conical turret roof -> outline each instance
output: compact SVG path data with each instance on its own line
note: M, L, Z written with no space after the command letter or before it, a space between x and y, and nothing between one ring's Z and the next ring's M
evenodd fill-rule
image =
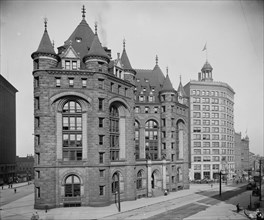
M172 85L171 81L168 74L167 74L165 79L163 83L162 90L163 91L169 91L173 90L174 92L174 89Z
M49 36L47 29L47 20L45 20L45 29L41 40L38 48L34 53L32 53L31 57L33 58L36 54L41 53L43 53L57 56L55 52Z
M164 78L164 76L159 66L158 65L157 63L154 68L152 73L153 79L154 80L160 84L161 85L163 84L165 76Z
M124 66L124 69L133 69L131 65L125 49L124 47L123 50L121 57L121 61Z
M91 47L87 55L88 56L96 56L105 58L109 61L110 59L106 52L103 48L100 42L97 34L96 33L92 42Z
M182 85L181 81L180 81L177 92L183 96L183 97L187 97L186 93Z
M50 38L46 29L45 30L41 40L38 48L36 52L45 53L56 54L52 45Z

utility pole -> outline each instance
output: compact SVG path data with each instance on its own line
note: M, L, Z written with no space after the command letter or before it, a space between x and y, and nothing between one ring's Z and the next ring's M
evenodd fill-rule
M259 179L260 187L259 200L260 202L262 199L261 188L262 182L261 169L262 168L261 165L262 160L260 158L259 163Z
M220 169L219 176L219 196L221 196L221 184L222 174Z
M118 178L118 211L121 212L121 208L120 199L120 175L119 177L120 174L119 173L117 174Z

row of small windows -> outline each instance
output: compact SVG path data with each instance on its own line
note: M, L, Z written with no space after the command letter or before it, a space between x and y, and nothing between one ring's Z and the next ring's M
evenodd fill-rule
M234 141L234 137L233 136L225 135L221 135L221 136L217 134L193 134L193 140L212 140L210 139L215 140L220 140L220 136L221 138L221 140Z
M157 106L152 107L148 106L143 107L137 106L135 106L134 111L136 113L159 113L159 107ZM171 111L172 113L176 112L180 114L186 114L185 109L184 109L177 107L177 108L173 105L169 107L171 108L169 109L166 109L166 106L161 106L161 108L160 108L162 113L165 113L166 111L167 110Z
M232 129L227 128L223 127L219 128L220 127L193 127L193 132L196 133L201 133L199 132L207 133L211 133L209 132L214 133L224 133L232 135L234 135L234 130ZM221 132L220 130L221 128Z
M220 167L219 164L212 164L212 167L211 164L203 164L203 171L204 170L211 170L211 168L214 170L219 170ZM194 164L194 166L193 164L194 170L201 170L202 166L202 165L198 164Z
M230 95L225 92L213 91L197 90L191 90L191 95L196 96L194 95L201 96L199 95L204 96L215 96L226 97L230 97Z
M110 86L110 91L113 92L127 96L128 96L128 88L124 88L120 85L117 85L113 83L111 83ZM98 88L103 89L105 89L104 80L105 79L99 78L98 81ZM56 87L61 87L62 83L61 77L55 77L55 83ZM68 86L70 87L74 87L74 77L69 77L68 80ZM84 88L88 87L87 86L87 78L81 78L81 86ZM39 81L39 77L35 77L34 80L34 84L36 88L40 86ZM79 82L76 83L79 85Z
M210 146L214 148L216 147L220 147L220 143L221 143L221 147L224 148L226 147L231 148L233 147L233 143L227 142L212 142L212 145L211 143L206 141L200 142L194 141L193 143L193 147L201 147L203 143L203 147L210 147Z
M192 103L205 103L218 104L225 105L231 107L233 107L233 102L231 102L225 99L211 98L197 98L193 97L192 99Z
M213 157L209 156L194 156L193 159L194 162L203 162L201 161L205 162L209 162L213 161L218 162L220 161L220 156L211 156ZM217 153L212 153L215 154L219 154L219 152Z
M193 149L193 154L196 155L218 155L220 154L220 150L218 149ZM226 155L224 154L232 155L234 154L234 150L226 149L220 149L222 150L221 152L222 156L223 154Z
M228 121L224 120L207 120L193 119L193 125L219 125L229 127L229 128L233 128L233 124L234 126L233 122Z
M225 119L231 121L233 121L233 116L231 116L227 114L221 113L222 114L216 113L211 113L211 114L208 112L193 112L193 118L201 118L202 115L202 118L212 118L212 119L216 118Z
M221 112L227 112L229 114L233 114L233 109L223 106L215 105L209 106L211 105L193 105L193 110L196 111L210 111L211 108L211 111L219 111L219 108Z

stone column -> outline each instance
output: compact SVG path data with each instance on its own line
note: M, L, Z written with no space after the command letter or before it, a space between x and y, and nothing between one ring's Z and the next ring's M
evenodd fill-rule
M162 161L162 180L163 184L162 184L164 191L166 188L166 161L164 158Z
M151 181L151 173L152 175L151 162L152 164L151 160L147 160L147 179L148 187L147 185L148 191L147 196L150 197L152 196L152 192Z
M140 151L139 158L143 159L144 157L145 159L145 124L144 126L140 125L139 134L139 149Z

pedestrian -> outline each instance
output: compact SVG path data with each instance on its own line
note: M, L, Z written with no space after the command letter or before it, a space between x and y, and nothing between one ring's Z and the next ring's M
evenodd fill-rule
M39 216L37 212L36 211L35 218L37 220L39 220Z
M242 209L241 210L239 202L236 206L237 210L237 213L239 213Z
M14 193L16 193L16 188L14 188Z
M2 184L2 191L4 187Z
M36 217L34 213L33 212L31 219L32 220L36 220Z
M213 187L213 183L211 183L211 189Z

